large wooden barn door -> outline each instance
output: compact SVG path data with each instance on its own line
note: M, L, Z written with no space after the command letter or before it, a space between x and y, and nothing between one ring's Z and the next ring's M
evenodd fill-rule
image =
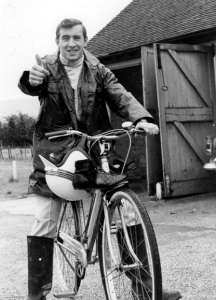
M214 48L210 46L180 45L165 44L155 44L154 48L158 103L162 157L162 161L164 188L165 197L169 197L197 193L207 192L216 190L216 180L215 175L203 169L203 164L208 161L205 151L205 140L206 136L215 133L215 105L216 101L214 67Z

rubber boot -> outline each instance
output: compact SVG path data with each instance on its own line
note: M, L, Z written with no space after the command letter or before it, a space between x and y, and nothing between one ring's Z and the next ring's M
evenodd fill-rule
M28 260L28 300L46 300L46 296L51 290L52 286L53 264L53 252L54 240L50 238L34 236L27 236Z
M134 251L137 256L144 266L146 266L145 269L139 269L139 275L143 284L140 284L137 279L137 275L135 270L126 271L125 273L128 278L132 281L132 292L135 299L144 300L151 299L151 295L152 283L151 277L148 275L149 271L148 267L148 261L146 248L144 240L143 232L139 223L138 225L127 227L130 240ZM123 236L123 229L120 229L117 234L118 241L120 245L120 252L123 264L133 264L133 260L128 254L127 245L126 247L126 242ZM177 291L167 291L163 289L162 294L162 300L177 300L181 298L181 294Z

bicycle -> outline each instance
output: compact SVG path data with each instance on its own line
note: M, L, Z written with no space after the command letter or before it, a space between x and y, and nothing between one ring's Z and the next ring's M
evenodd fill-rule
M78 292L81 282L84 278L87 265L99 262L105 295L108 300L125 299L140 299L142 294L143 299L160 300L162 296L162 281L160 259L157 243L153 227L148 214L143 204L137 195L129 189L127 180L123 180L109 187L101 188L95 188L92 192L91 206L86 220L83 209L83 199L88 191L75 190L72 184L76 159L86 159L83 151L76 147L68 152L63 162L57 166L42 157L41 158L45 166L47 184L59 197L65 199L59 220L55 240L54 258L59 282L62 290L53 294L57 298L67 298L74 299ZM131 135L144 133L134 128L131 122L125 122L122 129L111 130L95 136L84 136L88 146L88 154L91 155L91 150L95 144L99 144L101 168L106 175L110 172L108 156L111 150L110 143L128 135L129 144L125 161L120 169L120 174L123 174L131 147ZM45 134L50 139L73 135L83 137L83 133L73 130L64 130ZM96 252L93 256L93 246L96 246Z

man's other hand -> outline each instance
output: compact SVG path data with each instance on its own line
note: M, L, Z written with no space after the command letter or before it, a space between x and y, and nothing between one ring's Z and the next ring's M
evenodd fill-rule
M49 74L49 72L44 68L43 63L39 55L36 54L36 56L37 64L33 65L32 69L30 70L29 81L32 86L36 86L42 84L43 81L45 77L47 77Z
M157 125L152 123L148 123L146 120L143 120L139 121L136 125L136 129L140 129L145 131L146 133L146 134L150 135L154 135L159 133L159 129Z

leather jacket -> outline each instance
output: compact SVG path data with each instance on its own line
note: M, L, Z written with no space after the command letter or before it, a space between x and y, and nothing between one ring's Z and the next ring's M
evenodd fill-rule
M31 86L29 82L29 71L24 71L21 77L18 85L22 92L28 95L34 96L38 96L40 103L40 109L35 128L35 132L33 140L33 162L34 170L30 177L30 190L28 191L49 196L53 196L45 181L44 171L44 167L38 155L40 154L49 160L49 154L53 152L62 152L71 142L71 138L64 138L56 140L52 142L46 139L44 135L47 132L71 128L76 129L91 135L108 130L111 126L107 109L107 105L115 113L122 118L134 122L142 118L145 118L153 123L153 118L137 100L128 92L124 88L118 81L113 73L102 64L88 51L84 49L84 63L78 85L78 92L80 96L82 112L80 121L77 119L75 111L74 94L69 79L65 70L59 59L59 53L45 56L42 60L45 68L49 71L50 75L46 77L42 84L38 86Z

